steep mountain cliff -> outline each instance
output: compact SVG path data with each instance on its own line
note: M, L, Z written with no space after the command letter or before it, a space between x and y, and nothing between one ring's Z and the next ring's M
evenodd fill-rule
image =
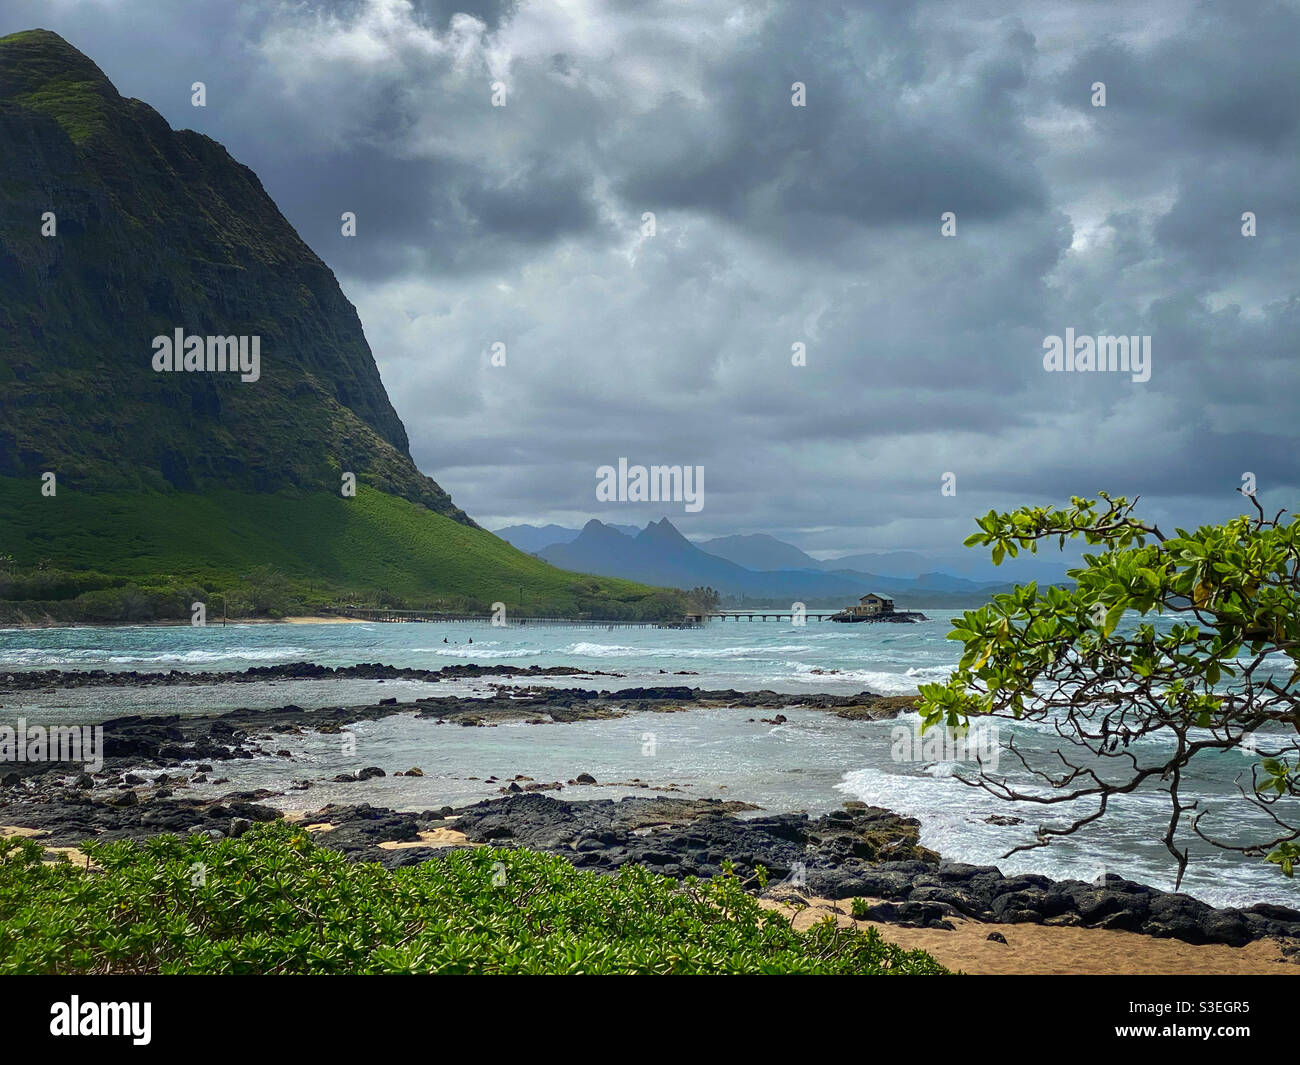
M414 468L406 433L387 396L357 315L327 266L303 243L251 172L207 136L170 127L148 104L122 97L94 63L54 33L34 29L0 39L0 474L24 477L55 470L61 485L89 491L322 488L338 493L343 473L465 523L469 521L437 484ZM259 337L258 379L232 372L157 372L154 337L173 337L178 329L187 337Z
M189 616L192 601L212 599L247 613L274 613L355 601L481 612L503 602L515 613L621 617L680 616L681 598L626 581L568 574L520 551L475 525L410 458L406 433L385 391L357 315L327 266L303 243L251 172L208 137L171 127L145 103L122 97L95 64L54 33L33 30L0 38L0 620L146 620Z

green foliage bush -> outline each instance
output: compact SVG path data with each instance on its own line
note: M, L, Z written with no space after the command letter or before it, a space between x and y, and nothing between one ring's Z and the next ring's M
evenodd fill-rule
M1177 863L1177 883L1188 867L1191 840L1273 862L1290 877L1300 857L1300 516L1283 510L1270 519L1252 496L1255 514L1171 534L1136 515L1136 501L1101 493L1098 500L1073 497L1069 507L1034 506L980 517L965 545L989 547L994 564L1044 544L1079 539L1098 550L1069 572L1074 590L1026 584L955 620L948 638L964 645L958 667L945 683L921 684L918 711L925 727L965 728L971 717L996 716L1045 722L1066 742L1043 757L1027 757L1017 748L1018 764L1033 775L1034 789L982 771L979 785L1009 801L1076 807L1067 821L1040 827L1032 847L1046 846L1124 808L1111 801L1140 790L1166 793L1169 817L1163 842ZM1209 761L1239 747L1260 760L1239 786L1239 807L1225 815L1185 799L1180 790ZM1258 816L1243 834L1241 809ZM1154 617L1171 619L1158 629Z
M255 566L243 576L238 589L239 599L231 602L237 602L247 607L238 612L262 616L281 617L300 611L302 607L301 601L295 596L291 582L283 574L268 566Z
M885 943L876 931L837 928L830 920L798 933L783 916L759 906L732 876L680 883L632 865L611 877L577 870L561 858L522 850L464 849L393 873L376 864L354 863L313 843L301 829L278 822L255 827L238 839L155 837L143 842L87 843L84 850L98 867L87 870L66 861L42 865L40 843L25 839L0 840L0 974L67 973L335 974L340 973L775 973L938 974L946 971L928 955Z
M24 571L15 563L0 572L0 600L19 601L54 601L71 600L87 592L118 586L125 583L124 579L91 572L75 573L54 569Z

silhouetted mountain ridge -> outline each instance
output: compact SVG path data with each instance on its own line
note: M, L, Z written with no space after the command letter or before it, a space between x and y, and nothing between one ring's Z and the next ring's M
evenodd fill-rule
M687 539L666 517L648 525L633 538L593 518L571 542L554 544L538 552L539 556L563 568L681 588L711 586L725 596L824 605L843 605L873 590L902 600L899 605L928 605L984 601L988 595L1008 587L1004 582L976 582L941 574L926 574L917 580L903 580L853 571L824 572L814 569L754 570L710 553Z

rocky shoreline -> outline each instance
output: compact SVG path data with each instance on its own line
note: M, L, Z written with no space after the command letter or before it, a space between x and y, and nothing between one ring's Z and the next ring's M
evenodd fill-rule
M531 666L453 664L434 670L369 663L333 667L301 661L229 671L184 671L178 670L145 672L133 670L63 670L57 669L16 671L0 677L0 693L52 689L71 689L102 686L133 687L180 685L194 686L286 680L340 679L391 680L410 680L434 683L444 680L488 677L597 676L617 677L621 674L561 666Z
M866 917L875 922L936 929L951 928L950 918L968 918L997 925L1028 923L1122 930L1190 942L1239 946L1259 938L1300 939L1300 911L1269 904L1221 910L1185 895L1168 893L1111 875L1102 883L1055 881L1040 875L1004 875L995 867L948 862L920 844L919 821L856 802L821 816L764 813L745 803L662 797L569 800L538 793L566 786L517 780L500 782L505 796L457 808L404 812L363 804L326 806L305 816L320 842L351 857L397 867L435 858L449 846L509 845L561 855L581 868L608 873L637 862L669 877L712 877L729 867L753 890L773 896L871 900ZM220 764L235 759L293 756L276 742L284 733L337 732L355 722L409 713L467 726L489 727L504 719L554 725L642 711L670 712L700 706L728 706L757 715L797 705L856 718L893 717L912 701L863 693L847 696L711 691L681 686L595 691L585 689L499 686L488 698L436 697L309 710L294 705L193 716L125 716L104 722L104 766L94 775L54 763L9 763L0 771L0 824L38 832L47 847L73 847L87 839L137 838L162 833L240 835L253 823L284 816L266 801L313 785L304 779L279 791L238 791L207 799L183 794L193 784L219 783ZM222 676L370 676L378 681L398 676L591 675L581 670L452 666L437 672L362 665L341 670L295 664ZM9 691L49 686L54 670L35 683L2 682ZM567 782L566 795L597 783L584 774ZM376 765L345 779L387 775Z

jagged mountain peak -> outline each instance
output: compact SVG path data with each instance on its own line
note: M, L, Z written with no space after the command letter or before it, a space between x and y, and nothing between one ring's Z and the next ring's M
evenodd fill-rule
M639 535L638 538L650 541L677 542L690 543L671 522L668 517L664 516L657 522L651 521Z

